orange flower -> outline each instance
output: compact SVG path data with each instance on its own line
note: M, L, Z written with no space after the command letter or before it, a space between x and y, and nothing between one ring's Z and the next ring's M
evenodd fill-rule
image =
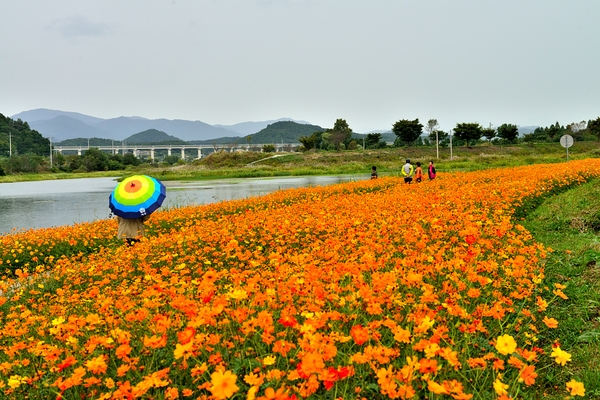
M132 349L128 344L121 344L115 351L115 353L118 358L122 359L126 357L131 353Z
M519 380L520 381L526 382L524 383L529 386L534 384L535 382L535 378L539 375L533 371L535 371L535 366L526 366L521 370Z
M504 360L496 359L493 363L493 369L496 371L500 370L504 370Z
M438 365L436 360L434 359L428 359L424 358L419 361L419 372L423 374L429 373L433 374L437 371L437 367Z
M394 335L394 339L399 342L405 343L409 343L410 341L410 331L404 329L399 327L396 327L393 331Z
M558 321L554 318L548 318L546 315L543 320L542 320L547 327L552 328L557 328L558 326Z
M193 349L194 345L193 342L189 342L185 344L183 344L177 343L174 352L175 359L184 358L184 360L186 359L193 354Z
M152 336L150 337L144 336L143 343L145 347L149 347L153 349L156 349L161 348L166 346L167 342L167 338L166 334L161 336Z
M59 372L75 364L76 363L76 359L74 357L70 356L69 355L60 365L59 363L58 368Z
M105 355L101 355L97 357L87 361L84 364L88 371L89 371L94 374L103 374L105 373L107 369L107 365L105 361Z
M436 394L449 394L448 390L442 385L439 384L431 380L427 381L427 386L428 390Z
M196 333L195 329L191 327L186 327L184 330L177 333L178 341L183 345L189 343L192 339Z
M179 398L179 392L178 388L170 387L165 390L165 399L171 400L175 400Z
M314 353L308 353L302 358L301 367L302 372L307 375L320 372L324 369L325 365L321 355L313 352Z
M237 376L233 374L228 370L224 372L218 371L211 374L211 386L208 390L218 399L225 399L229 398L239 390L238 386L236 384Z
M363 327L363 326L359 324L352 327L350 331L350 334L354 340L356 344L361 345L365 343L365 342L369 340L369 334L368 330Z

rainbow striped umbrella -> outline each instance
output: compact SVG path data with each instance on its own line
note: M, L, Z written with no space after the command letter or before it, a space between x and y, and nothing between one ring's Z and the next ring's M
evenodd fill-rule
M117 185L109 197L109 207L115 215L128 219L133 219L143 217L149 215L161 206L166 196L166 188L161 182L154 178L146 175L135 175L125 179Z

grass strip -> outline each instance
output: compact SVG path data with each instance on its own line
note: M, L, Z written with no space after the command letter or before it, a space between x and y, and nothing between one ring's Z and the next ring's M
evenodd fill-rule
M568 285L564 291L568 299L550 303L548 312L560 322L557 329L548 332L553 334L539 339L543 341L558 342L563 346L570 349L573 358L566 368L553 368L543 375L550 386L558 382L562 375L572 377L584 383L586 390L586 395L590 398L600 398L600 239L598 235L600 231L600 188L598 179L589 182L548 198L534 210L529 212L522 224L533 234L535 240L554 250L549 254L545 268L547 286L551 287L555 283Z

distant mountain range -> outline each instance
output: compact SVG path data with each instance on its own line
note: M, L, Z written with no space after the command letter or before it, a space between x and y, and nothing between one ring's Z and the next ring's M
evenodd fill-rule
M288 118L282 118L275 120L252 122L244 122L232 125L212 125L199 121L158 119L149 119L135 116L106 119L99 118L75 112L46 109L35 109L12 115L12 120L20 119L28 123L31 129L38 131L43 137L51 137L54 143L80 138L87 139L97 138L111 140L131 142L131 137L152 130L161 132L160 141L184 141L198 144L211 143L251 142L255 143L286 142L297 141L300 136L308 136L316 131L325 131L325 129L305 121L299 121ZM151 134L145 134L138 137L134 137L132 141L148 143L157 143L159 139ZM367 133L382 132L382 139L388 142L394 142L395 136L390 130L381 130ZM519 128L520 135L532 132L538 126L524 126ZM353 133L354 138L361 140L366 134ZM280 124L283 122L292 122L289 124ZM267 131L262 131L269 127Z
M152 129L160 131L184 141L202 141L223 138L244 136L256 133L273 123L281 121L293 121L300 124L309 124L304 121L295 121L289 118L256 122L245 122L232 125L212 125L199 121L158 119L148 119L140 117L121 117L109 119L104 119L78 113L46 109L36 109L12 115L11 119L20 119L28 123L30 127L46 137L52 137L53 142L60 142L68 139L83 138L100 138L123 141L132 135Z

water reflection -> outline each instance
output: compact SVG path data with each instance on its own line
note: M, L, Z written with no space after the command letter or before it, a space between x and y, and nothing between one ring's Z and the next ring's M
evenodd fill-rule
M9 183L0 183L0 234L23 229L58 226L107 218L109 214L108 197L118 182L112 178L84 178L81 179ZM337 176L288 177L251 179L233 179L213 181L167 181L163 182L167 188L167 197L162 208L172 208L195 204L205 204L228 200L239 199L260 195L282 189L301 187L329 185L339 183L367 179L365 175L358 176L344 175Z

